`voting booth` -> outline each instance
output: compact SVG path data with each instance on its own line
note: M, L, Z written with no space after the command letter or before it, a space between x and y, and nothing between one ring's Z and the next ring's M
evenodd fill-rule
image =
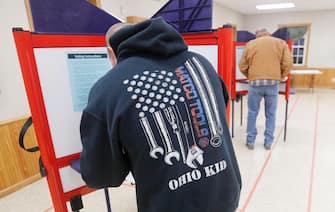
M14 37L32 117L35 128L43 164L47 173L47 179L55 211L68 211L66 203L95 190L87 188L79 173L71 167L71 162L78 159L82 149L79 128L82 110L86 105L90 88L104 74L111 69L105 45L104 35L82 35L38 34L16 28L13 33ZM231 78L233 44L232 40L232 28L227 27L211 32L186 34L182 36L189 45L190 50L205 55L229 87Z
M13 33L22 74L40 151L42 161L41 165L45 171L53 205L56 212L65 212L69 210L68 205L69 201L73 211L78 211L83 208L81 197L96 190L87 187L81 177L78 162L82 148L79 129L82 110L86 106L90 87L102 76L112 68L108 58L104 35L110 25L121 21L87 2L80 0L74 0L70 3L66 0L60 0L46 3L42 0L26 0L30 9L35 32L25 31L20 28L14 28ZM192 1L180 0L169 0L153 17L161 16L177 30L183 34L183 38L189 46L189 50L202 54L209 60L227 86L229 94L231 90L231 71L233 67L233 53L232 28L228 26L215 30L211 30L212 12L212 0L196 0ZM108 189L104 188L107 206L107 211L111 211ZM229 108L227 108L227 118L229 123Z
M256 38L256 36L248 31L237 31L237 40L234 44L233 51L233 58L232 81L231 95L232 105L232 137L234 137L234 127L235 123L234 119L235 109L235 102L240 101L240 125L242 125L243 115L243 96L248 93L248 81L246 77L240 72L239 65L242 54L247 42L251 40ZM288 105L290 93L290 87L291 77L289 72L287 79L279 83L279 94L285 96L286 105L285 116L284 137L284 141L286 140L287 122L287 117ZM280 29L274 32L272 36L282 39L286 41L291 51L292 45L292 41L288 39L288 37L285 32L285 29Z
M66 202L77 197L93 191L86 186L79 173L70 167L70 162L80 157L81 147L79 128L80 123L81 111L86 104L89 90L95 81L112 67L109 63L106 49L104 36L34 34L28 31L24 31L16 29L13 33L30 108L43 164L46 170L48 184L55 211L67 211Z

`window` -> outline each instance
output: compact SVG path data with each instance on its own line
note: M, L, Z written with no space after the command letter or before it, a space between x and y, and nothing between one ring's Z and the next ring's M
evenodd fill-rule
M305 39L306 41L306 35L303 36L303 37L293 42L292 51L294 64L297 65L305 65L305 56L306 44Z
M293 40L292 51L294 67L295 66L303 67L307 66L308 45L309 44L310 24L299 24L295 25L281 25L278 27L283 28L287 28L289 33L289 37Z

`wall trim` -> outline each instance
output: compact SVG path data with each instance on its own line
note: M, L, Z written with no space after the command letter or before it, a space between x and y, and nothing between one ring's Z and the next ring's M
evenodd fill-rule
M25 151L21 149L18 143L19 135L21 129L24 123L29 116L23 116L0 122L0 142L1 146L0 151L0 160L4 161L7 160L9 161L5 163L0 163L0 181L0 198L25 186L41 178L39 168L38 159L40 156L39 152L34 153L30 153ZM32 125L31 127L27 132L25 138L25 143L29 146L37 146L37 141L34 128Z
M318 70L319 69L324 69L335 70L335 67L300 67L299 66L291 68L294 70L307 70L305 69L309 70L307 69L314 69L312 70L316 69Z
M303 70L319 70L323 73L322 74L312 75L293 75L292 81L292 85L297 88L304 88L311 87L313 84L313 87L318 88L330 88L334 89L335 87L335 81L334 83L335 75L335 68L310 67L305 68L299 67L300 68L294 67L293 70L298 70L296 71Z
M2 121L0 121L0 126L2 125L6 125L12 123L12 122L16 122L22 120L28 119L30 116L31 115L27 115L19 117L6 120Z
M0 198L1 198L22 188L42 178L40 174L36 174L36 175L30 177L20 182L9 187L2 190L0 190Z

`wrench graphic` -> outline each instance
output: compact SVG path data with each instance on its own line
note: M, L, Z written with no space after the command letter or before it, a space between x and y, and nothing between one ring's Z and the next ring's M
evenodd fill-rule
M179 162L180 156L179 152L175 150L173 146L170 138L169 133L166 127L165 122L162 115L161 111L157 111L155 112L154 113L154 117L157 125L160 130L161 135L166 147L166 150L164 160L168 165L173 165L172 161L170 160L174 157Z
M149 123L147 117L144 117L140 119L140 121L141 125L145 133L148 143L150 147L150 153L149 153L152 158L157 159L158 159L157 153L160 153L162 156L164 153L164 152L163 148L158 145L156 141L153 133Z
M202 78L206 88L208 88L209 99L213 108L214 114L215 114L216 124L220 133L224 132L223 131L221 124L221 122L218 108L218 104L216 100L216 98L214 94L214 90L212 84L211 84L207 74L206 73L202 65L198 59L194 57L192 59L196 65Z
M195 169L197 166L195 162L196 161L198 161L202 166L203 162L203 150L201 150L198 146L194 145L189 149L186 161L186 164L190 167Z
M212 108L215 115L214 116L216 122L216 126L218 130L218 132L221 136L223 133L223 129L221 123L221 121L218 108L218 104L216 100L216 98L214 94L214 90L212 84L211 84L209 79L208 76L199 60L197 58L193 57L192 59L196 66L199 71L201 77L204 83L204 85L208 90L209 99L211 103ZM211 142L214 146L221 145L215 142L216 141L211 140Z
M217 125L216 121L212 112L212 109L210 105L209 98L207 94L204 86L201 81L201 80L192 64L188 61L187 62L186 60L185 65L191 76L194 81L195 85L197 88L200 96L203 103L205 112L208 119L208 122L212 137L211 138L210 142L218 146L222 143L219 128Z
M196 160L201 166L203 163L203 152L197 145L195 141L194 133L193 133L190 115L187 104L184 101L184 105L187 112L188 120L190 126L188 126L187 122L184 122L184 129L188 129L185 133L188 148L188 152L186 160L186 164L190 167L195 169L197 166L195 162ZM191 132L194 144L193 144L190 149L186 134L190 133Z
M178 118L174 107L173 106L165 109L164 110L165 115L167 119L173 130L174 134L176 134L181 152L184 164L186 161L184 146L183 141L181 135L181 129L179 123L179 118Z

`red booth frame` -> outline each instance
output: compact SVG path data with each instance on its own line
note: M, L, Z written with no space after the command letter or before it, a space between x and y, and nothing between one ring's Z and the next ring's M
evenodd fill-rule
M215 31L211 32L207 32L190 34L184 34L183 37L185 41L188 45L218 45L218 51L217 53L218 57L217 72L219 76L223 79L228 90L229 96L231 96L232 84L233 56L233 29L229 27L227 28L220 28ZM228 103L226 113L227 123L230 123L230 106Z
M84 186L77 188L68 192L64 192L60 176L59 169L70 165L71 161L79 159L80 152L73 154L58 158L56 158L49 125L37 68L36 61L34 54L34 48L89 47L105 47L105 39L104 35L67 35L45 34L35 34L28 31L14 30L13 34L16 46L22 74L32 117L34 125L43 164L47 172L47 180L54 208L56 212L64 212L68 211L66 203L76 196L84 195L95 190ZM221 28L212 32L188 34L183 35L184 39L188 45L218 45L218 73L226 84L229 92L231 89L231 72L233 65L233 53L232 28ZM227 119L229 120L230 109L227 106Z

